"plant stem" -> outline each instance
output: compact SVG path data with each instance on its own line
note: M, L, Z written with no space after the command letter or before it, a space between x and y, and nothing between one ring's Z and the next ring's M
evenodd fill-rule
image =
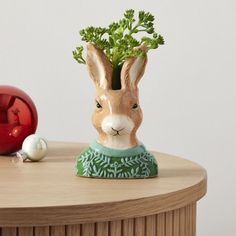
M134 32L135 34L135 30L141 25L141 23L139 20L136 25L135 25L133 29L131 29L128 35L131 36Z

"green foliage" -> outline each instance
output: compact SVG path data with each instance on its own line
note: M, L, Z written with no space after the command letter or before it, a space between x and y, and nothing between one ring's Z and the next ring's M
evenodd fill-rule
M146 46L147 50L154 49L158 48L158 46L164 44L164 40L162 36L155 32L154 25L154 17L150 12L139 11L137 18L135 20L135 14L134 10L130 9L125 11L124 16L120 21L111 23L107 28L95 27L91 26L81 30L80 34L82 41L93 43L103 50L113 66L113 68L120 68L124 62L126 58L134 56L145 56L146 52L145 52L140 49L136 50L134 49L142 44L142 43ZM75 60L79 63L85 64L86 62L83 56L83 46L81 46L76 48L73 52L73 56ZM144 36L140 38L135 38L133 37L139 33L144 34L145 32L149 36Z
M83 57L82 55L83 51L83 46L79 46L81 47L76 47L76 49L72 52L73 54L74 59L79 63L82 64L86 64L86 62Z

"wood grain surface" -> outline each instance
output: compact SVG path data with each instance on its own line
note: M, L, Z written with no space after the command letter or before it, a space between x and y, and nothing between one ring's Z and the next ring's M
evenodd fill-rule
M184 207L163 213L143 217L133 218L115 221L100 222L80 224L74 225L64 225L45 227L36 226L28 227L4 227L0 228L0 235L3 236L196 236L196 203L192 203ZM178 219L181 215L182 220Z
M75 157L87 145L76 143L67 143L51 142L49 145L49 152L46 158L42 161L37 163L27 162L25 163L17 162L13 156L0 156L0 226L4 227L25 226L37 226L34 233L36 236L43 235L41 231L49 232L48 227L39 227L39 226L80 224L107 221L112 221L158 214L156 222L158 231L165 230L163 223L165 220L160 213L183 207L200 199L206 192L207 175L204 169L191 161L165 154L153 152L158 162L160 170L159 177L150 179L122 180L108 180L76 177L74 173ZM179 220L182 224L186 224L185 213L180 209L179 216ZM123 222L131 228L131 225L136 223L128 220ZM83 227L79 232L91 231L90 227ZM70 233L78 228L66 228ZM145 223L153 222L153 218L148 218ZM106 230L105 227L99 226L98 230ZM124 235L129 235L132 229L124 233ZM180 228L180 232L186 231L186 228ZM196 211L192 207L189 211ZM177 217L177 214L173 213L173 217ZM7 231L7 228L3 228L2 231ZM151 236L154 231L151 228ZM187 232L192 231L191 227ZM177 227L174 223L173 227ZM30 233L30 229L26 231ZM113 230L112 227L108 230Z

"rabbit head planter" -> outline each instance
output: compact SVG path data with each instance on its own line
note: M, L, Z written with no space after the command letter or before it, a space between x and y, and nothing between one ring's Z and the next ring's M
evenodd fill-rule
M90 146L79 155L76 162L76 172L78 176L102 178L145 178L158 176L158 167L155 158L145 149L144 145L139 142L136 136L136 132L142 121L142 112L139 105L138 84L144 72L147 60L147 57L131 57L126 59L121 69L120 76L120 89L113 89L113 85L112 74L113 70L110 62L102 50L95 45L90 43L87 47L87 55L86 62L89 74L95 85L96 91L95 102L95 106L92 118L92 122L98 133L98 137L96 141L90 144Z

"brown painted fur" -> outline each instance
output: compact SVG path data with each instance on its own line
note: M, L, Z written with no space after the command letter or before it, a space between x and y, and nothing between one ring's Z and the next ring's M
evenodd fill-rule
M138 89L137 85L143 74L145 69L147 58L131 58L127 59L123 65L121 73L121 80L122 88L119 90L112 90L111 88L112 68L111 64L102 51L93 44L89 44L87 48L87 57L86 62L87 66L90 76L94 82L96 87L95 106L92 118L92 122L95 128L97 129L99 136L97 141L105 146L108 139L109 134L104 131L102 127L102 123L105 118L109 116L116 115L126 116L130 118L134 125L131 131L128 133L129 145L131 147L138 145L138 141L136 137L136 132L140 125L142 121L142 113L141 109L139 105L139 98ZM137 63L135 67L134 72L131 73L131 68ZM133 108L134 104L138 104L137 108ZM98 104L102 107L96 107ZM131 77L135 75L135 79Z

